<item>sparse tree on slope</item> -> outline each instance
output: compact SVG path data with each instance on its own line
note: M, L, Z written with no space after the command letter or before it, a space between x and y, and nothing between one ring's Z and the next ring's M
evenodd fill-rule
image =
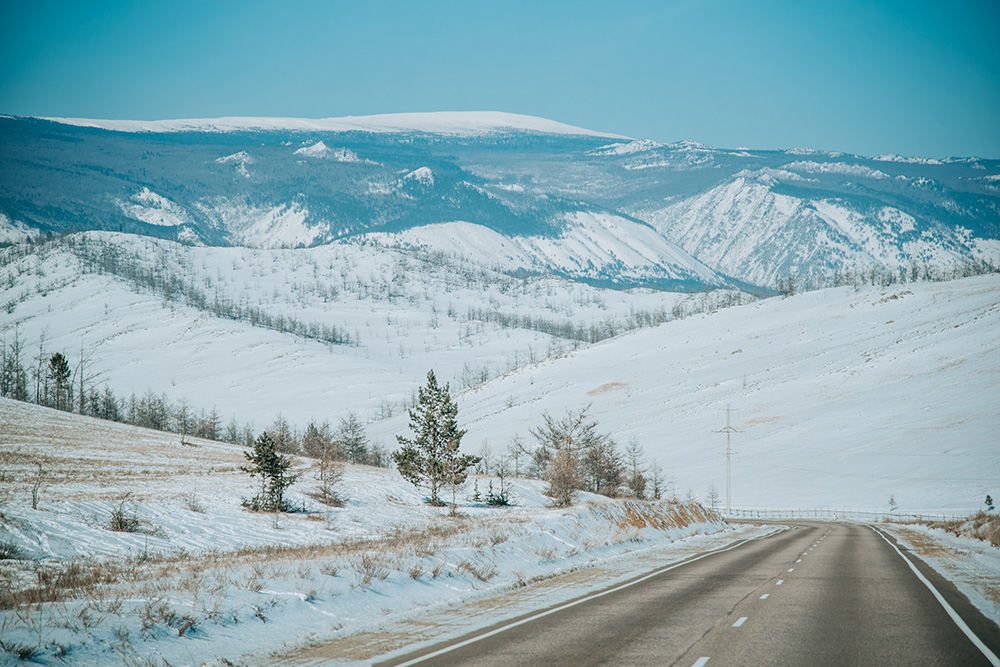
M54 407L61 410L63 409L72 410L70 390L71 388L71 370L68 362L65 356L57 352L50 358L48 368L48 375L54 390Z
M401 448L391 454L401 475L416 486L426 486L430 492L429 504L443 505L438 493L444 485L450 484L454 486L464 481L468 468L478 462L478 457L460 454L459 450L460 442L466 431L458 428L457 419L458 408L450 396L449 385L439 386L432 370L427 375L427 386L419 389L417 406L409 411L410 421L409 426L415 437L396 436Z
M336 440L340 447L342 456L352 463L356 464L368 462L369 446L364 426L356 414L352 412L340 420L336 435Z
M551 497L557 506L566 506L572 504L575 491L580 488L581 484L579 469L579 463L577 457L570 447L564 446L556 451L550 460L546 470L545 477L549 484L544 494Z
M18 328L15 327L13 339L9 345L0 346L0 351L3 355L0 359L0 395L22 401L28 401L28 376L22 364L21 358L23 350Z
M556 499L558 504L566 504L571 501L571 493L567 493L566 486L570 485L575 490L585 490L613 497L618 495L624 476L624 468L616 444L610 437L597 433L597 420L590 420L587 415L588 407L577 411L568 410L565 417L557 420L547 413L543 414L543 425L531 431L538 444L533 454L533 467L545 462L545 480L550 483L550 489L546 493Z
M639 499L645 498L646 494L647 481L642 461L644 454L643 450L637 438L633 436L630 440L625 452L627 464L627 470L626 485L629 496Z
M324 504L335 506L342 506L342 500L335 487L342 477L343 471L343 465L341 461L343 454L340 443L334 439L331 434L329 424L325 422L319 426L311 422L307 426L302 439L302 446L304 453L317 460L317 478L320 483L319 497Z
M649 483L651 486L652 499L659 500L663 497L664 489L664 478L662 469L658 462L654 461L650 466L649 475Z
M719 493L713 482L709 488L706 497L706 499L711 509L714 511L717 509L719 501Z
M298 476L289 473L293 461L278 452L275 442L266 431L256 439L252 452L243 452L250 465L240 467L241 470L261 479L261 494L243 503L248 507L257 511L284 511L284 491L296 481Z

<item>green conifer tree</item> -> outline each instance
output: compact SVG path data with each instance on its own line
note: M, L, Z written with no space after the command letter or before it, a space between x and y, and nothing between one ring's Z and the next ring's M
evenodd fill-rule
M285 510L284 491L296 481L298 476L289 473L292 463L291 459L279 453L275 440L265 431L255 440L252 452L243 452L250 465L240 467L241 470L261 479L261 494L243 503L248 507L257 511L269 511L276 512Z
M415 437L396 436L401 448L391 454L401 475L416 486L426 486L430 492L429 504L444 505L439 495L440 489L449 484L454 488L465 481L468 469L480 459L476 456L462 455L459 451L460 442L466 431L458 428L457 417L458 407L451 398L448 383L443 387L438 385L434 372L430 371L427 377L427 386L419 389L417 407L409 411L410 419L409 426Z

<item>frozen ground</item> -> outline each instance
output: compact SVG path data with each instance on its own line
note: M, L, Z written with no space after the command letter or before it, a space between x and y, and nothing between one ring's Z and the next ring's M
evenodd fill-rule
M669 554L669 545L690 537L729 531L728 526L698 506L616 501L583 494L579 506L550 510L540 481L514 480L514 508L496 509L470 502L471 483L459 492L459 517L424 504L422 494L392 470L348 465L341 487L347 505L332 509L315 503L308 494L316 487L306 460L296 460L302 477L290 497L306 511L277 517L243 512L239 501L254 491L250 478L239 470L242 448L143 430L0 399L0 456L4 481L0 541L14 558L0 561L0 632L9 648L0 660L11 659L10 650L31 649L40 664L152 663L199 664L218 657L241 662L311 642L376 629L425 609L436 609L522 587L526 582L656 549ZM117 509L139 520L139 532L111 532L110 516ZM39 478L37 510L31 508L31 491Z

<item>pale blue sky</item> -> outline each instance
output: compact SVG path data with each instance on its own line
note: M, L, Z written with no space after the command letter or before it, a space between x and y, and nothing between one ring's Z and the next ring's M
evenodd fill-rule
M339 1L179 0L167 2L12 1L0 3L0 113L146 120L230 115L322 117L415 111L493 110L536 115L583 127L664 141L691 139L721 147L784 148L803 146L871 155L889 152L936 157L966 154L1000 159L1000 4L997 0L864 2L705 0L531 2Z

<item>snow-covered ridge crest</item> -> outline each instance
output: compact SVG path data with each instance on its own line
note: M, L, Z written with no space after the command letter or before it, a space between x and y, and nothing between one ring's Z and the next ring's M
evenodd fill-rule
M70 118L52 117L43 119L65 124L134 133L203 132L267 131L272 130L348 132L356 131L378 133L421 132L465 136L473 136L508 131L519 131L580 136L592 136L627 139L621 135L599 132L533 116L500 112L483 111L479 112L435 112L388 114L313 119L278 117L231 117L150 121Z
M648 151L663 147L665 145L646 138L636 140L616 143L601 147L590 152L589 154L596 156L626 155Z

